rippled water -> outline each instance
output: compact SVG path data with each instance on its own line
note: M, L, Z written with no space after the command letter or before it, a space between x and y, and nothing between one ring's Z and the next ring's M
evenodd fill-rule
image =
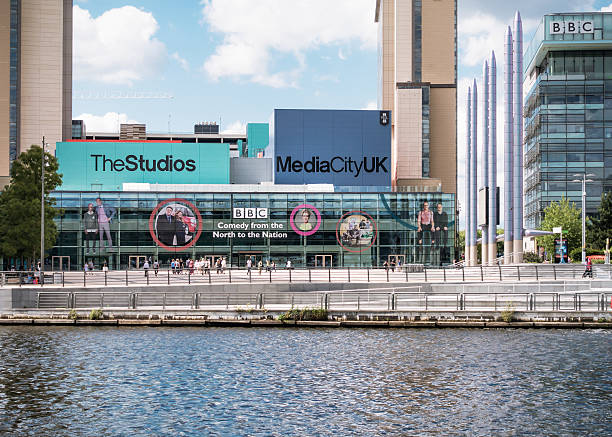
M0 327L0 434L77 435L409 435L419 434L492 435L611 435L612 431L612 332L600 330L390 330L257 328L142 328Z

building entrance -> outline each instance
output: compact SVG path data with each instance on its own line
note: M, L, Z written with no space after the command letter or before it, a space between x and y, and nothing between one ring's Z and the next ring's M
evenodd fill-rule
M390 267L394 261L396 266L401 266L405 265L405 255L401 254L390 254L392 255L388 255L388 263Z
M250 258L252 262L252 268L254 269L258 268L259 263L260 261L262 262L262 266L265 266L265 262L263 260L263 254L259 253L254 253L256 254L239 254L238 265L241 268L246 267L247 261Z
M70 269L70 257L68 256L53 256L52 259L52 270L55 271L69 271Z
M318 268L331 268L333 263L332 261L334 256L326 254L321 254L319 255L315 255L315 267Z
M131 269L141 269L143 266L147 258L146 256L129 256L129 263L128 268Z

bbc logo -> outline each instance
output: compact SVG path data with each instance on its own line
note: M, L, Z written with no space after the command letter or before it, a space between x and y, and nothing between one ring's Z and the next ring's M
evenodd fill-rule
M268 208L233 208L233 219L263 219L268 218Z
M550 21L549 26L550 34L554 35L559 34L575 34L594 33L593 21L586 21L575 20L571 21Z

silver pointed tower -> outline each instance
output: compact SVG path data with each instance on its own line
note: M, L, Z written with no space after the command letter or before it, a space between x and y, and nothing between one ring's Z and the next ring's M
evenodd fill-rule
M471 129L470 184L471 205L470 206L470 247L471 251L470 256L470 265L476 265L478 260L477 257L477 189L478 185L477 180L477 153L478 135L477 131L478 109L478 96L476 79L474 79L472 89L472 122Z
M497 189L496 191L497 182L496 178L497 174L497 167L496 163L497 157L496 125L497 121L496 116L496 97L497 93L496 78L497 71L495 53L491 51L491 56L489 64L489 119L488 164L489 203L488 218L488 264L493 265L497 258L497 244L496 240L497 232Z
M509 25L506 31L504 49L504 204L504 264L512 264L513 240L513 186L512 182L513 166L513 104L513 64L512 41L512 32Z
M520 14L517 10L514 20L513 45L513 58L514 63L513 76L513 188L513 263L522 263L523 241L523 128L523 102L522 96L523 74L522 24Z
M483 104L482 109L482 128L483 130L481 138L480 169L480 175L481 183L478 187L485 191L488 186L488 172L489 150L489 67L486 59L483 64L483 77L482 100ZM485 224L482 225L481 254L481 263L484 265L488 264L488 226Z
M471 190L470 186L471 176L471 115L472 117L471 108L471 88L468 86L467 101L467 137L466 148L465 171L465 254L464 265L466 266L470 265L470 260L471 248L470 244L471 238L470 234L471 224L470 220L471 202Z

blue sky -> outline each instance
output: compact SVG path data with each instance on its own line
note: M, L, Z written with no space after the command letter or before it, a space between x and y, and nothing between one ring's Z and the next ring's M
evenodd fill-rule
M375 0L205 0L201 1L133 0L74 0L74 81L73 118L84 117L89 130L118 130L118 122L135 121L146 123L148 131L167 132L169 127L172 132L192 132L194 121L221 121L221 130L241 131L247 122L270 122L274 108L329 108L350 109L375 108L377 97L377 29L374 19ZM498 61L498 85L501 84L504 30L519 9L523 19L525 48L542 16L547 13L612 9L611 0L589 0L578 3L567 0L516 0L512 2L496 0L458 0L458 200L463 204L464 192L465 114L464 103L468 85L475 76L480 83L483 60L495 49ZM173 99L120 99L86 98L120 93L133 95L144 92L172 95ZM502 147L498 147L498 180L503 182ZM498 144L502 144L503 111L498 110ZM501 90L498 86L498 105L502 105Z

